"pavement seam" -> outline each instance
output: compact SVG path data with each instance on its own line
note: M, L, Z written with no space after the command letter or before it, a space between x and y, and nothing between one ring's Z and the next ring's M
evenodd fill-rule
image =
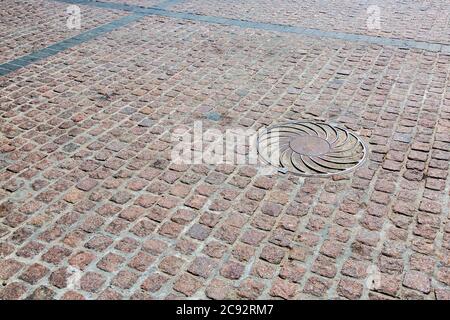
M183 1L184 0L167 0L155 6L149 7L145 7L120 3L110 3L93 0L52 0L58 2L91 6L107 9L120 10L134 13L133 15L127 16L113 21L104 25L97 27L75 36L61 41L39 50L0 65L0 76L4 76L36 62L54 55L62 51L75 46L81 43L91 40L100 35L106 33L140 19L145 16L161 16L192 21L231 26L276 32L296 34L316 38L323 38L339 40L385 46L392 46L407 49L416 49L435 52L450 53L450 45L440 43L363 35L344 32L326 31L314 28L297 27L290 25L268 23L204 15L187 12L179 12L168 10L168 8Z
M187 12L179 12L167 10L170 5L178 3L180 1L166 1L168 4L164 6L160 5L151 7L147 7L118 3L107 3L94 0L53 0L55 1L73 4L89 5L103 8L129 11L146 15L156 15L187 20L233 26L286 33L292 33L317 38L325 38L386 46L391 46L410 49L420 49L428 51L445 53L450 52L450 45L437 42L431 42L385 37L374 36L345 32L327 31L315 28L298 27L290 25L282 24L258 22L240 19L229 18L205 15Z
M93 39L99 36L124 26L141 19L144 15L136 14L131 14L100 26L94 28L67 39L58 42L39 50L33 52L27 55L17 58L17 59L0 64L0 76L4 76L12 72L16 71L33 63L57 54L61 52Z
M95 1L95 6L103 6L107 9L116 9L133 12L134 14L120 18L105 24L86 31L70 38L63 40L26 55L10 61L0 64L0 76L5 76L12 72L16 71L33 63L49 57L70 48L93 39L98 36L109 32L138 20L146 15L125 8L129 5L123 5L116 3L106 3L98 1L75 0L71 2L62 0L60 2L76 4L83 4L92 6ZM162 10L182 2L185 0L166 0L154 7L154 8Z

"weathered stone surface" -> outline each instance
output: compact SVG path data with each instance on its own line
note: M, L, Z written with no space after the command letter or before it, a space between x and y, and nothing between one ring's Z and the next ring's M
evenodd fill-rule
M66 27L66 5L57 1L0 1L2 29L0 63L0 283L0 299L173 299L177 298L246 299L449 299L450 277L449 163L450 159L450 43L446 15L450 10L449 1L435 0L431 9L420 2L371 1L382 8L382 30L367 29L367 5L357 1L289 1L249 0L233 5L226 1L106 0L101 7L83 3L81 30ZM228 129L256 129L289 120L329 121L359 134L368 147L368 161L354 172L322 179L306 178L281 173L269 174L254 164L207 163L212 157L193 163L176 163L171 155L178 140L172 134L178 129L192 133L197 120L204 128L224 132ZM131 21L57 53L57 45L50 48L56 53L22 67L23 57L87 31L131 15ZM170 3L166 10L196 13L189 22L183 17L160 16L161 10L145 16L132 16L139 6L151 6ZM129 11L119 10L113 3L127 3ZM208 22L209 17L223 17L220 24ZM301 28L318 30L306 37ZM237 26L247 20L246 29Z

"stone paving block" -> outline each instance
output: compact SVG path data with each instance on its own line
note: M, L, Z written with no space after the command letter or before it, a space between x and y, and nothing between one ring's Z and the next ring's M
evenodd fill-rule
M274 11L275 1L222 2L193 0L176 3L169 1L157 11L167 16L149 14L150 7L164 5L154 0L107 0L106 4L82 5L83 21L82 30L61 30L67 3L44 1L21 3L7 0L2 18L10 23L0 31L4 36L0 59L7 61L37 51L36 55L0 67L0 270L2 299L306 299L448 299L450 287L449 228L450 92L450 56L431 45L449 39L449 31L444 25L448 4L438 0L433 8L419 3L388 12L384 29L369 32L364 29L366 6L361 2L329 2L319 11L315 2L284 2ZM254 129L290 120L318 120L335 123L361 135L368 147L368 161L354 173L322 179L280 173L265 175L252 164L180 164L172 161L173 131L179 127L191 133L197 120L207 129ZM182 14L172 9L233 18L233 23L217 24L217 17ZM281 26L268 28L267 24L298 24L317 39ZM90 29L96 37L71 38ZM398 37L403 46L386 44L390 37ZM118 28L97 27L121 19ZM420 15L425 15L420 27L410 25ZM383 38L377 43L366 43L372 34ZM379 0L387 8L394 6L391 0ZM135 16L135 5L141 5L142 15ZM419 48L421 41L429 41L430 47ZM58 21L52 27L44 21Z
M0 34L2 50L0 56L0 63L4 63L26 55L50 45L95 27L113 20L126 14L122 12L99 9L95 9L81 5L80 10L82 17L81 29L67 28L67 21L69 16L66 11L69 4L56 3L53 1L42 0L30 2L20 3L10 0L5 0L2 4L2 10L0 18L5 24L21 26L15 30L11 29L2 29ZM52 47L57 50L62 48Z

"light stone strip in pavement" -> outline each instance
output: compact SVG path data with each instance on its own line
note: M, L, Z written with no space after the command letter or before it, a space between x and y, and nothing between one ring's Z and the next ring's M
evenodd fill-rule
M433 42L429 42L407 39L403 39L364 35L344 32L326 31L315 28L298 27L289 25L268 23L229 18L210 16L186 12L178 12L167 10L161 5L154 7L145 7L127 4L117 3L109 3L93 0L53 0L73 4L90 5L102 8L128 11L147 15L155 15L181 19L202 22L256 29L286 33L293 33L312 37L334 39L355 42L359 42L387 46L393 46L408 49L417 49L437 52L450 53L450 45ZM179 1L169 1L171 6Z
M109 32L138 20L144 16L142 13L136 13L116 20L101 26L97 27L75 36L61 41L42 49L8 62L0 64L0 76L6 75L28 65L56 54L60 52L90 40L98 36ZM164 0L154 8L164 9L184 1L185 0ZM85 1L87 5L92 5L92 1ZM82 3L82 1L77 1L78 5ZM114 5L114 3L110 3L110 5Z
M82 33L49 46L42 49L8 62L0 64L0 76L6 75L23 67L25 67L35 62L57 54L62 51L73 47L79 44L90 40L116 29L138 20L143 17L143 15L137 14L132 14L113 21Z
M164 9L168 9L168 8L177 4L179 4L185 0L166 0L155 6L153 7L155 8Z
M306 28L280 24L267 23L203 15L186 12L176 12L165 9L183 1L184 0L167 0L153 7L144 7L133 5L118 3L113 3L89 0L53 0L59 2L92 6L107 9L120 10L134 13L133 14L85 32L52 45L27 55L5 63L0 64L0 76L6 75L39 60L49 57L69 48L90 40L100 35L111 31L135 21L146 15L153 15L208 23L278 32L285 33L292 33L311 37L324 38L386 46L393 46L408 49L418 49L436 52L441 52L450 54L450 45L404 39L399 39L355 34L343 32L325 31L313 28Z

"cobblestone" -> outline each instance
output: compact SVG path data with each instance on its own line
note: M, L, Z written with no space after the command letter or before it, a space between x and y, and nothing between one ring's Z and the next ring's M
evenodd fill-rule
M450 175L450 54L444 50L450 36L447 2L399 4L389 0L374 1L381 9L381 30L366 29L366 1L290 1L202 1L107 0L81 4L82 28L74 31L65 27L67 2L45 0L20 2L8 0L1 2L1 18L0 83L0 255L0 299L172 299L177 298L210 299L449 299L450 285ZM179 126L191 131L195 120L201 120L204 126L225 131L230 128L256 129L276 122L307 119L328 121L358 132L369 148L367 164L351 174L324 179L303 178L288 174L262 175L254 165L198 164L179 165L171 162L172 131ZM2 63L16 60L110 23L109 27L78 42L11 70ZM432 50L437 42L445 46Z

